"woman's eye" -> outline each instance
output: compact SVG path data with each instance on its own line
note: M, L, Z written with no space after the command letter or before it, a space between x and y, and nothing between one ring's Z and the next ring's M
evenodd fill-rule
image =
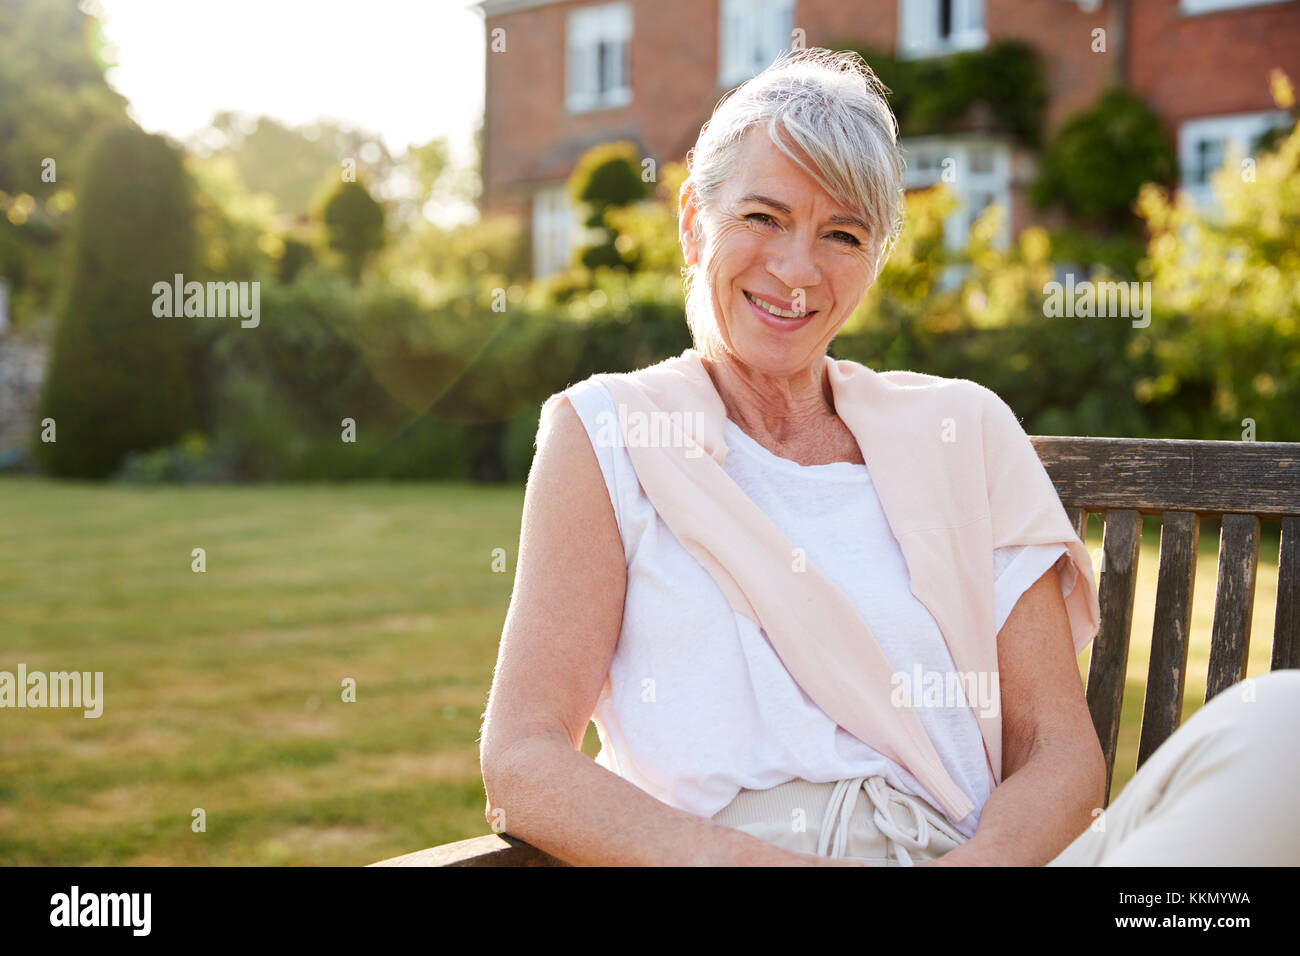
M852 246L860 246L861 242L856 237L849 233L841 231L836 231L830 235L835 236L837 242ZM763 225L776 225L776 222L771 215L763 213L751 213L744 216L745 220L757 222Z

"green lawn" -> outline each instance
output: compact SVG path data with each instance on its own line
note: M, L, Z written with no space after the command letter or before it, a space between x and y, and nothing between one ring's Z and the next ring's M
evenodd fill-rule
M357 864L487 831L475 744L511 587L522 497L519 489L439 485L376 485L149 489L0 481L0 669L104 671L104 714L96 720L62 709L0 711L0 864ZM492 572L492 549L503 548L509 559L507 573ZM207 573L191 572L191 550L206 548ZM192 810L206 812L206 833L191 832ZM356 679L356 703L342 701L343 679Z
M68 710L0 710L0 864L357 864L486 832L476 739L513 576L522 489L449 485L331 485L206 488L146 488L47 483L0 479L0 669L103 671L105 703L99 720ZM1132 775L1149 633L1158 525L1148 524L1116 788ZM1203 536L1187 712L1201 703L1213 592L1214 534ZM1250 675L1267 671L1277 548L1275 533L1262 549ZM191 550L206 549L207 573L191 572ZM507 573L492 572L494 548L506 550ZM190 829L195 807L206 811L206 832ZM345 678L356 680L356 703L341 700ZM596 753L594 727L583 750Z

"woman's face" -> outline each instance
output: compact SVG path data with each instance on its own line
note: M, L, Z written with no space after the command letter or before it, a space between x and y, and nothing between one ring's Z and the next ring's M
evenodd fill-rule
M822 359L830 342L866 294L874 278L873 237L858 213L839 204L810 176L775 145L763 129L755 127L741 140L738 171L703 218L703 244L692 235L696 217L687 200L694 187L688 182L682 194L681 237L687 264L702 262L721 339L748 367L774 374L794 374ZM773 315L759 303L779 309L783 315Z

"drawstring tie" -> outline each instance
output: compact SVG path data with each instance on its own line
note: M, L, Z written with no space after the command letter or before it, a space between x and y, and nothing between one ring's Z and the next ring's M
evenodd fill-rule
M873 812L874 822L892 848L899 865L909 867L914 865L907 848L920 852L929 846L931 827L916 799L906 794L890 791L884 777L878 775L841 780L836 783L824 814L819 836L817 855L844 858L852 816L861 790L865 789L875 808ZM890 799L894 802L901 802L907 805L915 819L915 827L904 830L894 818Z

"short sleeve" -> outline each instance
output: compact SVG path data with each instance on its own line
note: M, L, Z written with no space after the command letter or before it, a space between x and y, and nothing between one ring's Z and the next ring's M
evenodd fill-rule
M1014 546L995 549L994 556L995 633L1000 633L1016 604L1027 589L1039 580L1043 574L1068 551L1063 544L1048 545ZM1067 597L1073 588L1076 575L1072 563L1066 562L1070 572L1059 576L1063 597Z
M1010 407L995 393L981 386L986 398L982 423L985 462L993 548L1061 545L1069 552L1059 571L1075 654L1080 654L1100 629L1100 608L1091 556L1074 528L1037 451Z
M621 536L625 528L625 520L620 495L620 462L617 456L627 457L627 453L620 443L612 398L607 390L598 383L588 379L573 385L564 392L586 429L602 472Z

